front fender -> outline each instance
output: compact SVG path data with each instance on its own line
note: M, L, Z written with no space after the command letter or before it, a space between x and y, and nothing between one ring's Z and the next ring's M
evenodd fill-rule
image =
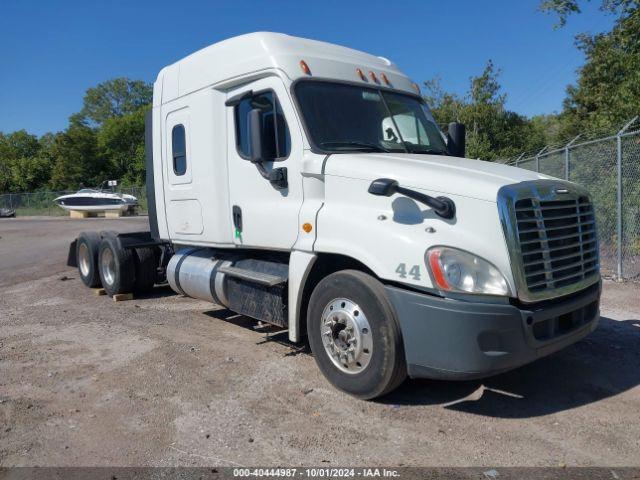
M438 216L429 208L397 193L390 197L373 196L367 190L370 182L358 179L327 175L325 179L325 202L318 215L315 251L347 255L363 263L382 279L423 288L434 288L425 263L425 253L428 248L435 245L446 245L466 250L484 258L496 266L503 273L512 292L515 292L506 243L495 202L448 194L457 206L455 219L446 220ZM430 195L437 196L442 192L420 190Z

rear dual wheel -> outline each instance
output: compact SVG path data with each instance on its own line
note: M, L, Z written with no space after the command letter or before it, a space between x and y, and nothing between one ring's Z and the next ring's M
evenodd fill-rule
M98 262L101 282L103 287L108 295L112 296L118 294L131 292L135 282L135 269L133 253L130 249L121 248L115 236L107 235L101 240L99 251L99 258Z
M329 275L318 283L310 298L307 321L307 329L310 346L317 364L321 371L334 386L350 394L363 399L370 399L384 395L399 386L406 377L406 365L400 329L393 309L386 295L384 287L378 280L367 274L356 270L345 270Z
M122 248L114 232L104 232L100 234L93 232L82 232L78 238L76 246L76 256L79 273L84 284L92 288L102 286L110 296L121 293L135 292L147 292L152 290L156 281L156 250L152 247L143 247L132 249Z
M98 257L101 238L96 232L82 232L79 236L76 243L76 261L82 282L88 287L93 288L100 286L100 276L98 266Z

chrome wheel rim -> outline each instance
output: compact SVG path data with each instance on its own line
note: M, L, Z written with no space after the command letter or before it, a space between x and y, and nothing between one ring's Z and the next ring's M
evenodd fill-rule
M346 298L337 298L328 303L323 311L320 328L322 341L325 351L332 362L340 371L349 374L356 374L365 370L371 361L373 350L373 340L371 328L365 314L357 304Z
M114 284L115 274L115 259L113 253L110 248L107 248L102 251L100 262L101 260L101 269L103 278L106 283L110 285Z
M89 276L90 270L90 266L91 262L89 249L86 243L80 243L78 250L78 262L81 274L85 277Z

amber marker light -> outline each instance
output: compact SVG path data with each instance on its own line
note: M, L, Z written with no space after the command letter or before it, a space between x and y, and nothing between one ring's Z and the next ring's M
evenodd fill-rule
M303 60L302 59L299 63L301 69L305 74L310 75L311 75L311 72L309 67L305 61Z
M370 71L369 74L369 76L373 82L378 83L379 83L379 81L377 77L373 71Z
M313 227L312 226L310 223L304 223L302 227L302 228L305 233L309 233L311 232Z
M440 256L441 252L437 249L432 251L428 254L428 258L429 264L431 268L436 285L442 289L447 290L452 289L446 279L444 272L440 263Z
M413 83L412 85L414 89L416 92L416 93L420 94L420 88L418 84L417 83Z
M359 68L357 68L356 71L361 80L366 81L366 77L362 70Z
M386 85L390 86L391 85L389 80L385 73L381 73L381 77L383 81L384 81Z

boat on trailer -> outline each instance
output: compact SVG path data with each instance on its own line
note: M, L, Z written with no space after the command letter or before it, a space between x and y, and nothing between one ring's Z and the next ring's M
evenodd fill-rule
M104 182L99 189L81 189L75 193L61 196L54 199L54 203L68 211L85 211L89 212L104 211L114 211L118 210L125 211L133 211L138 205L138 199L132 195L115 192L114 188L118 183L115 181ZM104 190L103 186L107 183L109 188Z

